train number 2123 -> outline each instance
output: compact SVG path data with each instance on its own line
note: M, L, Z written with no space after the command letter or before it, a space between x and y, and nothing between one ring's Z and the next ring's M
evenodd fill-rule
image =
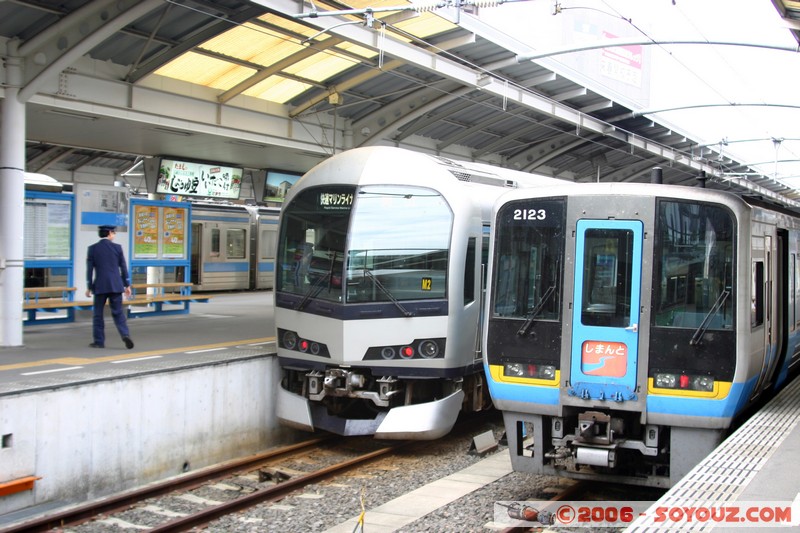
M546 210L542 209L515 209L513 213L513 220L545 220L547 215Z

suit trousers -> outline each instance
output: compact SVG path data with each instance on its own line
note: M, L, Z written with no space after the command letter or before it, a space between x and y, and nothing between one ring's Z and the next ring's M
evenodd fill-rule
M94 294L93 315L93 342L102 346L105 344L104 319L103 313L106 301L108 301L114 323L121 337L129 337L129 331L124 310L122 305L123 293Z

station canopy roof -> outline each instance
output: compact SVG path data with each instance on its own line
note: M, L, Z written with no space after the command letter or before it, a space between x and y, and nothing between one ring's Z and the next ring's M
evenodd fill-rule
M542 61L525 60L533 51L476 17L491 2L445 1L413 4L404 0L161 1L76 1L17 0L0 3L0 39L25 43L40 41L52 51L47 62L64 70L82 57L120 67L107 72L124 72L119 81L134 86L159 79L168 92L170 82L199 87L198 98L213 98L219 106L235 106L242 99L264 103L264 113L279 113L298 123L327 122L351 132L350 146L393 145L581 181L649 181L652 167L662 167L664 183L694 185L704 176L708 187L737 191L793 206L798 192L769 177L758 175L741 163L675 129L639 114L612 98L565 77ZM123 173L157 146L175 156L240 164L248 169L275 166L300 172L341 148L334 137L316 139L316 149L272 152L272 162L264 162L269 142L234 143L225 138L177 138L169 128L155 129L130 121L122 137L102 128L120 127L119 119L86 120L76 125L97 135L73 142L76 123L58 119L45 103L28 104L27 171L47 173L48 168L75 170L95 165ZM774 0L788 20L798 13L797 2ZM26 73L26 83L36 81L36 69ZM36 57L28 57L26 66L36 64ZM724 177L736 173L748 178Z

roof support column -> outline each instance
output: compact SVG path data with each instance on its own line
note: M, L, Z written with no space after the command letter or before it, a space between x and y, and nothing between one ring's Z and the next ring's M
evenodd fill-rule
M22 346L22 311L24 276L24 212L25 190L24 180L25 150L25 104L20 102L18 95L22 82L22 60L16 53L17 41L8 42L9 54L4 60L8 84L5 89L5 98L1 101L2 107L0 130L4 133L0 137L0 347L13 347Z

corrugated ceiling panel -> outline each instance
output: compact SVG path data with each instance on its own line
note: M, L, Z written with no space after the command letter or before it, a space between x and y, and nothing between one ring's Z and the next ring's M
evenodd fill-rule
M419 38L425 38L449 31L457 27L457 26L442 18L430 12L422 13L418 16L408 20L396 24L397 27Z
M154 72L157 74L206 86L225 90L253 75L255 70L243 67L235 66L231 63L193 52L188 52Z
M378 55L378 52L370 49L365 48L359 45L350 43L343 43L335 47L355 55L358 55L365 58L372 58Z
M286 69L285 72L299 76L305 79L322 82L328 79L338 73L353 67L356 63L352 59L339 56L332 53L320 53L297 63Z
M299 94L309 89L311 85L297 81L278 76L273 76L259 83L244 92L245 95L263 99L282 104L286 103Z
M201 47L219 54L264 65L268 65L278 60L282 56L295 51L300 45L289 42L283 37L266 31L251 24L246 24L231 29L218 36L203 43ZM256 59L262 56L267 56L263 59Z

